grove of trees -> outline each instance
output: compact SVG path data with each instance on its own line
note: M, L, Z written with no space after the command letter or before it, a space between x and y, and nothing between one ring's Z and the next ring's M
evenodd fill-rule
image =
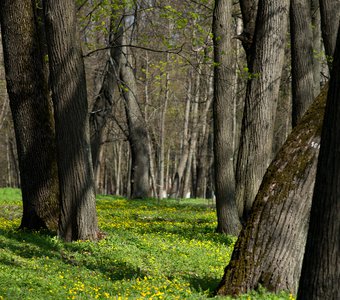
M339 294L339 201L337 192L338 176L339 105L340 33L336 44L340 18L340 0L231 1L225 0L126 0L3 0L0 6L1 46L0 81L0 165L2 169L0 186L21 187L23 203L22 229L47 229L55 231L66 242L78 240L96 240L101 237L96 215L95 194L113 194L138 199L149 198L213 198L216 202L217 232L238 236L232 257L216 293L222 295L236 295L263 286L272 291L286 290L298 295L299 299L336 299Z

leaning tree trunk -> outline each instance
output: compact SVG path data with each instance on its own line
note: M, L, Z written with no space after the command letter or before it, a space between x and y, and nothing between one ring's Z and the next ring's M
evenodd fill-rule
M59 202L58 197L59 193L54 130L53 121L52 104L47 85L47 79L44 72L43 54L39 37L38 21L35 17L35 7L30 0L20 1L6 0L1 3L0 15L4 57L7 85L15 132L19 163L23 205L23 215L20 227L35 230L46 227L56 230L59 216Z
M229 265L226 267L223 278L217 290L219 295L235 295L257 289L260 285L271 291L276 292L283 290L296 294L308 228L308 223L319 149L319 144L327 90L325 87L300 122L294 129L268 169L262 183L253 206L252 212L236 243Z
M214 47L214 60L217 64L214 68L214 83L213 106L214 138L214 162L216 203L217 217L218 222L217 227L217 232L229 234L237 236L241 226L235 200L234 157L233 139L235 127L233 129L234 117L230 111L233 106L234 89L233 85L234 81L234 61L232 53L234 49L232 41L233 26L232 21L232 3L227 0L220 0L215 2L213 21Z
M292 98L293 102L292 109L292 126L295 127L300 119L307 110L314 98L314 83L315 85L314 77L313 54L313 43L314 43L312 26L311 25L312 21L310 0L291 0L290 15L291 46L292 72Z
M61 216L59 226L59 234L65 241L80 240L95 240L98 236L98 231L96 211L93 174L90 145L88 109L84 65L79 37L77 32L75 4L74 0L63 0L59 1L45 0L44 5L50 72L50 79L54 108L57 143L58 165L61 199Z
M283 63L285 42L290 0L278 1L268 1L260 0L259 5L254 44L253 50L253 59L252 63L249 67L251 79L248 81L242 125L241 136L236 169L236 201L240 216L245 220L248 218L251 208L264 174L272 158L273 131L274 121Z
M326 109L321 138L321 146L317 170L316 180L312 204L310 222L306 247L298 295L298 300L337 300L340 296L340 207L340 192L339 188L340 176L340 154L339 150L340 144L340 75L339 71L340 67L340 26L339 26L337 46L335 51L333 69L331 73Z

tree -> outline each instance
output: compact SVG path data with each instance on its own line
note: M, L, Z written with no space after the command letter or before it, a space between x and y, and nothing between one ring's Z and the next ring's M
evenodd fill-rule
M125 102L125 107L128 123L129 134L128 138L130 146L131 156L131 198L144 198L148 197L150 192L149 177L149 160L148 137L147 130L145 123L137 98L138 94L135 77L132 67L132 62L131 53L128 52L128 47L124 46L127 40L127 33L126 26L122 24L120 40L120 53L118 66L119 68L120 89ZM127 21L124 18L123 23Z
M240 0L240 6L242 15L243 27L243 31L239 37L238 37L242 42L243 47L245 50L247 58L248 65L250 65L252 61L252 50L254 39L255 30L257 13L258 7L258 0Z
M241 226L238 215L235 198L234 163L233 159L235 150L231 141L233 138L234 125L233 116L230 109L233 105L234 62L233 51L234 49L232 41L233 37L232 2L225 0L216 0L215 5L213 19L214 51L214 62L215 60L214 75L213 118L214 126L214 160L215 180L216 200L217 218L218 222L217 231L223 233L234 235L238 235Z
M340 168L339 164L340 160L339 153L340 127L339 121L340 113L340 75L339 71L340 65L340 26L339 26L336 50L334 56L333 67L330 80L325 114L321 137L321 146L317 169L316 179L311 211L310 222L298 294L298 300L306 299L310 300L319 299L324 299L335 300L339 298L340 292L339 281L340 283L340 252L339 248L340 242L340 211L339 190Z
M3 42L4 58L7 83L7 87L15 132L19 163L23 205L23 215L20 227L35 230L43 228L56 229L59 216L59 192L56 159L55 140L52 109L52 105L47 84L42 47L42 42L39 38L39 22L37 18L34 2L29 0L21 1L6 1L1 4L0 20Z
M332 57L335 49L336 41L336 37L338 25L340 18L340 2L335 0L319 0L321 17L321 24L322 36L324 44L326 56L328 57L328 61Z
M260 285L271 291L276 292L283 290L296 294L301 268L304 249L307 236L309 216L319 150L320 136L327 92L327 88L325 87L287 139L268 169L264 177L262 184L256 197L250 217L243 228L235 245L231 260L225 269L223 278L217 290L219 295L235 295L259 288Z
M84 65L76 23L75 1L71 0L62 0L58 1L46 0L44 4L44 13L46 25L46 33L50 71L50 80L54 110L57 145L60 190L61 214L59 226L59 235L66 241L79 240L95 240L98 236L98 232L96 212L93 173L90 147L89 122Z
M116 62L120 52L115 46L115 42L119 37L120 31L116 28L117 26L115 19L116 17L113 10L110 20L109 45L111 47L108 52L108 56L105 68L105 72L103 78L101 87L98 94L95 99L92 109L90 118L91 132L91 149L95 182L98 189L100 178L100 167L103 159L102 158L107 129L107 125L109 118L112 114L112 110L114 103L113 97L115 88L118 84L117 71L117 66L114 65Z
M293 127L297 125L298 121L306 111L314 98L314 87L315 83L314 78L313 53L313 45L314 41L313 36L311 10L310 0L291 0L290 13L291 50L291 55L292 61L291 65L292 69L292 98L293 102L292 109L292 125Z
M258 13L257 17L255 33L251 53L252 60L249 66L249 77L242 123L240 143L237 161L236 172L236 201L240 217L246 220L250 213L251 208L264 174L272 158L273 126L277 100L279 93L280 81L283 63L285 39L287 30L287 22L289 10L289 0L283 1L259 1Z

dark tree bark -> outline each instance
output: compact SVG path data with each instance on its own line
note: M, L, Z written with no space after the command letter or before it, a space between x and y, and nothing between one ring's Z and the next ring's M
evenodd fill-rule
M84 64L76 24L75 2L71 0L62 0L58 1L46 0L44 5L50 72L50 79L54 108L57 145L58 165L61 199L61 216L59 226L59 236L66 241L79 240L96 240L98 233L95 199L93 174L91 156L89 130L89 121Z
M320 5L321 21L321 26L323 42L324 42L325 52L328 57L333 57L334 49L335 51L336 39L338 25L340 18L340 0L319 0Z
M252 54L253 60L249 66L251 80L248 81L241 132L241 136L236 169L236 201L240 217L245 220L248 218L251 208L264 174L272 158L272 150L274 126L274 122L283 64L285 39L287 31L287 25L289 10L289 0L281 1L260 1L259 4L255 34L255 38L252 50Z
M214 135L214 160L215 182L216 205L218 225L217 226L217 232L234 235L238 235L241 225L238 215L235 199L234 165L233 161L235 148L233 149L233 124L233 116L229 109L233 106L233 79L234 75L233 66L234 66L232 35L233 30L232 17L232 3L227 0L216 0L215 4L213 18L214 50L214 60L217 64L214 68L214 84L213 107Z
M35 230L46 228L56 230L59 216L59 203L58 196L59 192L54 135L52 104L47 85L47 79L44 72L44 66L43 53L39 36L38 20L36 19L34 2L29 0L21 1L5 1L1 3L0 16L7 84L7 89L9 96L15 132L19 163L23 205L23 215L20 227Z
M304 249L307 236L309 215L316 172L317 160L327 90L325 87L305 115L289 136L287 140L267 170L253 206L252 212L237 241L229 264L225 270L223 278L217 290L219 295L235 295L256 289L261 285L270 291L276 292L283 290L296 294L301 268Z
M317 169L316 181L312 203L310 222L307 241L298 293L298 300L325 300L335 300L339 299L340 293L340 225L340 193L339 189L340 175L340 154L338 150L340 146L340 75L339 71L340 67L340 26L337 41L337 45L330 82L324 121L321 136L321 146Z
M240 0L240 6L242 15L243 25L243 31L240 37L239 37L242 42L242 45L246 53L247 59L248 64L250 65L252 60L252 49L253 43L256 24L257 11L258 7L258 0Z
M313 37L312 22L310 0L291 0L290 13L291 50L292 84L292 98L293 102L292 111L292 126L295 127L300 119L307 110L314 98L314 89L315 80L314 82L313 49L314 40Z

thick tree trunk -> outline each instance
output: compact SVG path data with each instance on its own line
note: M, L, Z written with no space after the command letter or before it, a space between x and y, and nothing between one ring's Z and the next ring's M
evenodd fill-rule
M339 71L340 67L340 25L338 35L330 82L324 121L322 130L321 141L321 146L317 169L316 181L312 203L310 223L299 288L298 297L299 300L335 300L339 299L340 293L340 203L340 193L339 189L340 175L340 155L339 151L340 143L340 75Z
M337 33L338 26L340 18L340 0L319 0L321 17L321 26L323 42L324 42L325 52L328 57L328 59L332 57L335 49ZM330 67L332 65L329 63ZM329 62L332 60L328 60Z
M260 1L259 5L253 51L253 59L252 63L249 67L251 79L248 82L242 125L236 172L236 201L240 216L245 220L248 218L251 208L264 174L272 158L273 128L281 77L283 63L285 40L287 29L287 23L289 11L289 0L281 1Z
M213 18L214 50L214 60L217 64L214 69L214 84L213 107L214 135L214 160L215 186L217 217L217 232L229 234L237 236L241 226L238 215L235 199L234 162L233 133L234 129L233 127L234 121L233 114L229 112L233 106L233 96L234 70L234 59L232 54L234 49L232 39L233 28L232 19L232 3L227 0L220 0L215 2Z
M221 295L235 295L256 289L261 285L271 291L276 292L283 290L296 294L302 263L303 255L307 234L310 209L317 164L317 159L327 90L326 87L316 99L301 121L292 132L267 171L253 206L252 212L237 241L229 264L226 268L223 278L216 292Z
M59 194L53 121L52 106L44 70L43 54L39 38L38 21L35 17L35 8L32 1L6 1L1 2L0 16L7 86L14 125L19 163L23 204L23 215L20 227L35 230L47 227L56 231L59 215Z
M91 239L95 240L98 236L98 231L95 200L93 173L91 157L89 129L89 121L84 64L76 24L75 2L71 0L64 0L60 1L46 0L44 4L50 71L50 79L54 108L57 143L58 165L61 199L61 216L59 226L59 235L66 241Z
M314 88L313 43L314 41L313 36L310 0L291 0L290 15L291 48L292 84L292 98L293 102L292 117L292 126L295 127L312 102L314 98Z

